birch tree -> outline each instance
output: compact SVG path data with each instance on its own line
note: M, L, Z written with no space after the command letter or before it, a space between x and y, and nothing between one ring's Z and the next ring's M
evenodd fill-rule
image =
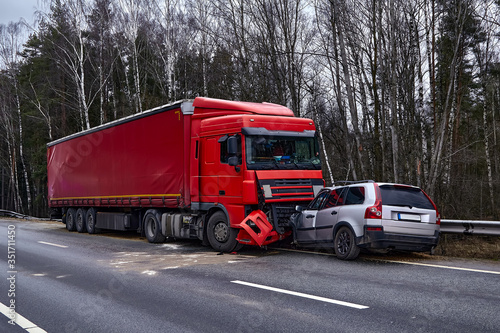
M113 14L111 8L112 0L95 0L89 18L89 47L91 47L91 54L89 61L95 73L95 76L92 81L98 82L92 86L97 86L96 93L99 97L99 121L101 125L107 121L107 111L106 113L107 95L112 89L109 82L115 67L115 63L114 50L112 42L111 28L113 23ZM114 101L114 112L116 120L116 101ZM114 95L112 98L115 99Z
M143 8L146 8L146 3L142 0L117 0L115 6L115 10L117 17L115 29L115 35L123 34L127 44L132 60L129 65L132 72L134 89L133 99L133 103L136 113L143 111L142 93L141 84L141 71L139 67L139 53L140 55L142 45L139 40L139 34L142 22L146 19ZM116 45L116 47L123 63L127 63L126 56L121 49L121 45Z
M483 7L478 5L476 14L483 18L483 24L484 28L477 32L479 43L474 47L473 51L479 72L479 76L481 84L481 90L483 137L484 150L487 172L489 194L491 209L495 215L499 213L495 205L495 193L494 188L492 160L490 151L491 147L490 139L490 135L494 130L496 124L493 121L493 126L491 126L491 120L495 118L490 116L494 110L491 106L490 101L491 95L489 78L490 66L494 61L493 54L491 50L494 44L493 36L495 33L495 22L486 19L494 8L491 3L484 3ZM497 42L496 46L500 45Z
M0 25L0 58L4 65L9 79L13 89L13 106L17 115L18 139L19 158L21 162L22 170L26 192L28 214L32 213L32 202L31 189L26 160L24 152L23 135L23 124L21 111L20 92L18 78L18 74L20 62L19 53L22 47L21 36L22 32L21 27L21 23L15 23L11 22L8 26ZM11 153L13 177L17 179L15 164L15 154ZM8 142L15 143L12 131L12 122L7 131L11 134L7 136ZM20 196L17 181L15 180L18 196ZM15 145L11 145L8 150L11 152ZM15 201L20 203L20 200Z
M181 8L182 4L181 0L156 0L151 2L152 10L160 14L161 20L158 21L159 29L158 33L159 41L156 45L156 51L160 59L163 66L162 70L157 75L160 87L166 96L168 103L177 100L177 96L175 86L176 76L175 67L179 54L180 40L185 39L185 32L182 28L183 23L180 19L182 12Z
M450 54L449 71L442 73L447 75L447 81L444 87L440 117L436 118L434 125L437 129L436 131L437 135L435 140L434 151L431 158L429 177L429 191L431 195L435 195L440 177L440 172L444 163L443 158L447 140L449 140L452 127L450 126L453 122L455 116L453 107L456 94L460 65L463 60L465 55L463 51L464 26L469 15L470 5L469 1L457 1L456 6L447 7L448 12L454 23L452 27L453 31L450 31ZM446 65L442 63L443 70L446 70Z
M79 112L82 129L90 129L89 109L90 105L87 95L85 63L87 62L86 41L84 34L87 26L86 19L88 9L87 4L84 0L75 0L65 1L63 5L60 0L51 0L50 5L55 15L46 15L44 19L51 29L55 29L57 33L64 40L64 44L54 39L53 44L57 51L56 55L60 57L57 61L60 63L61 67L73 81L76 89L75 94L76 98L75 107ZM62 19L66 22L57 21Z
M2 139L2 144L6 146L6 152L2 151L4 156L2 159L2 164L6 165L9 175L8 195L6 201L8 206L11 202L13 203L11 208L18 212L23 212L23 202L21 197L21 193L18 176L17 147L14 122L12 108L12 100L10 92L12 91L12 87L8 80L4 75L0 75L0 122L2 131L0 131L0 135ZM0 25L0 30L5 26ZM4 180L2 178L2 186Z

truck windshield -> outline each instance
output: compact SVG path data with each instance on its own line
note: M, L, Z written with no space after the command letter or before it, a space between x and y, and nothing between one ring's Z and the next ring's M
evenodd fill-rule
M246 152L246 161L248 169L307 169L312 170L321 169L321 163L316 138L312 137L275 136L258 136L248 135L245 140Z

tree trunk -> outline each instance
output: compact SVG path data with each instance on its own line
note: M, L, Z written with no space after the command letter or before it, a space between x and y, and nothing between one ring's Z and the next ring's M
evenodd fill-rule
M454 80L453 79L456 75L458 58L460 49L463 29L465 18L465 13L460 9L458 16L456 30L456 39L453 53L453 57L450 65L449 76L449 83L447 88L447 92L443 109L443 114L440 120L439 129L434 133L438 133L433 153L431 159L431 165L429 175L429 192L432 198L434 196L437 185L439 173L442 163L441 159L443 154L443 147L445 146L445 142L448 136L449 119L452 105ZM436 118L433 126L438 126Z
M17 77L14 77L15 96L16 102L16 106L18 118L19 134L19 148L20 158L22 166L25 183L27 199L27 204L28 214L31 215L32 211L32 207L31 190L30 183L26 166L23 148L23 129L21 111L21 107L19 98L18 91Z
M323 160L327 167L328 175L332 185L334 182L334 180L332 171L329 159L328 154L323 136L322 127L321 129L320 121L317 109L317 103L318 102L314 101L313 109L313 113L314 119L316 122L318 134L321 142L323 154Z
M359 124L357 110L354 93L351 81L351 77L350 70L348 64L346 48L344 37L343 28L340 24L337 24L338 45L340 50L340 54L344 79L344 81L351 118L351 124L353 128L354 138L356 145L355 149L357 158L361 172L361 177L366 178L365 173L365 169L360 149L361 145L361 136L359 128ZM336 15L338 13L335 11Z
M0 181L2 185L1 186L1 209L6 209L5 202L5 170L3 166L1 168L2 171Z

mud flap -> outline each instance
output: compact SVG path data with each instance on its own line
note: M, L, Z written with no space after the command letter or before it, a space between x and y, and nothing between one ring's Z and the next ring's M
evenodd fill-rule
M269 222L266 217L265 213L260 210L255 210L246 217L239 225L243 229L238 233L237 239L240 243L250 245L255 245L262 246L273 242L279 240L280 236L277 232L272 230L273 226Z

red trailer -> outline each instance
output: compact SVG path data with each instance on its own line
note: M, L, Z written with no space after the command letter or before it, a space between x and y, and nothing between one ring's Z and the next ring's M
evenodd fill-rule
M102 229L123 230L136 230L144 234L150 242L163 242L166 237L181 238L199 238L220 251L233 251L239 244L266 245L289 235L288 218L296 205L311 200L324 184L313 120L294 117L290 109L276 104L239 102L197 97L194 101L183 101L153 109L78 133L49 143L47 152L48 180L48 201L53 217L60 216L70 231L95 233Z

